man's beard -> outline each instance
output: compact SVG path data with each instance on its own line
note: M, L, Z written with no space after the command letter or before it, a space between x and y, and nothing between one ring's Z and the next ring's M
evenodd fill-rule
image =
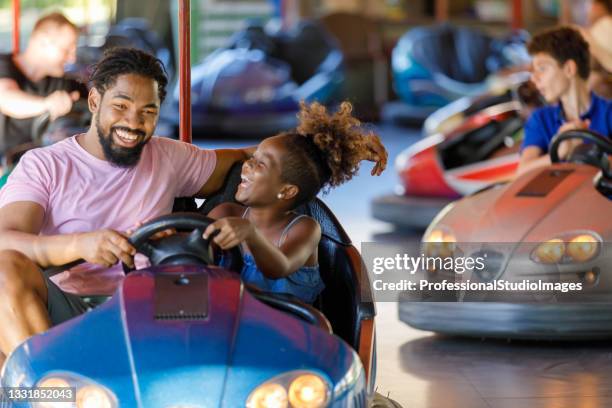
M139 161L144 147L148 141L145 139L133 148L126 148L118 145L114 142L112 134L116 130L123 129L138 134L143 137L145 136L144 132L123 127L111 127L108 134L105 136L98 118L96 120L96 125L99 141L103 149L103 153L107 161L116 166L125 168L134 167Z

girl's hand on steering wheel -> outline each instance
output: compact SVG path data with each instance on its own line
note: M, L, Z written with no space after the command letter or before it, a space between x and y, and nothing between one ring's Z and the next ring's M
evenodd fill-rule
M251 222L246 219L238 217L227 217L218 220L208 226L203 234L203 239L208 239L215 231L219 231L212 240L216 244L223 250L234 247L246 241L254 235L255 229Z

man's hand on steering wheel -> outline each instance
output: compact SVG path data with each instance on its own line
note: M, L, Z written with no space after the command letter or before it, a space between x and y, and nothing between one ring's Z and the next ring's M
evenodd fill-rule
M116 231L107 229L90 232L78 234L75 242L78 247L78 252L85 261L107 267L111 267L120 261L131 267L135 266L133 258L136 253L136 249L128 242L128 237Z

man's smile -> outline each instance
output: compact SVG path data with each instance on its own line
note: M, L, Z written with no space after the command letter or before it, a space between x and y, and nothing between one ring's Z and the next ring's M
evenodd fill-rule
M137 146L140 141L139 136L142 136L142 132L138 131L132 131L128 129L124 128L113 128L113 134L117 136L114 138L117 144L122 147L128 148L132 148Z

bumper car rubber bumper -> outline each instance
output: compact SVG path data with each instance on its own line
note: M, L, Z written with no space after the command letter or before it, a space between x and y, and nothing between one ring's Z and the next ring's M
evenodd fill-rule
M401 294L398 308L400 320L415 328L445 334L471 337L537 340L595 340L612 338L612 303L523 304L492 302L413 302L405 292Z

